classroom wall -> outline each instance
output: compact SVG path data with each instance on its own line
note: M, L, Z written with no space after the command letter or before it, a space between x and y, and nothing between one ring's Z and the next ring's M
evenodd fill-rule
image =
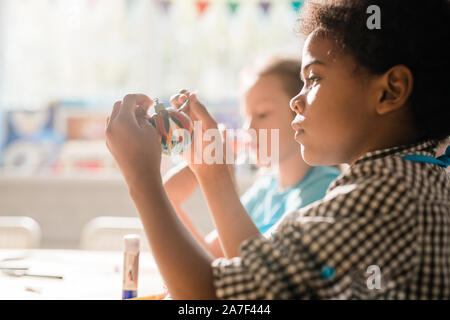
M103 216L138 217L137 211L129 196L127 188L122 178L93 178L68 177L60 178L38 177L19 177L0 177L0 216L27 216L37 220L42 230L42 248L63 248L74 249L79 247L81 231L84 225L94 217ZM184 205L185 210L197 226L200 232L205 234L213 229L213 225L206 203L200 190L197 190ZM240 174L239 181L240 189L244 190L251 184L251 175Z

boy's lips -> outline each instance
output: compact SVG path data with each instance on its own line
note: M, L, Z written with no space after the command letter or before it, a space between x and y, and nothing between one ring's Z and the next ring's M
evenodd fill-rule
M304 133L305 132L304 129L298 129L300 130L296 130L295 133L295 140L299 142L301 140L299 140L300 138Z
M295 119L291 122L291 126L295 132L295 136L294 137L297 142L300 142L300 138L305 132L305 130L303 128L303 123L305 119L303 116L302 119L297 119L297 118L302 116L297 115Z

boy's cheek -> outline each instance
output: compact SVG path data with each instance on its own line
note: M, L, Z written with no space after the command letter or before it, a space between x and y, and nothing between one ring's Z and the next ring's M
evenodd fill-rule
M307 106L312 106L316 104L319 104L321 99L321 95L322 96L327 94L321 93L324 91L319 90L321 86L317 86L310 89L307 94L306 99Z

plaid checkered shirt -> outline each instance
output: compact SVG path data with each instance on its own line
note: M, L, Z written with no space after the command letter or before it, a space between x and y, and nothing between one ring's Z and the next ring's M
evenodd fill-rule
M428 140L418 143L370 152L359 158L350 168L331 183L324 198L284 217L277 225L271 237L258 237L246 240L241 244L240 257L230 259L220 258L212 263L214 281L217 297L223 299L450 299L450 173L443 168L435 164L405 160L401 156L414 154L435 157L435 151L438 141Z

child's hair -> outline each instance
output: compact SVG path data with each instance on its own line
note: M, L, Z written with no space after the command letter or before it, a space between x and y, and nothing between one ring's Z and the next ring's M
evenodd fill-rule
M408 104L417 129L423 138L434 139L442 139L450 135L449 85L449 57L447 47L450 42L450 2L446 0L340 0L329 0L320 2L316 1L310 1L306 3L301 12L298 27L301 34L306 36L318 27L334 40L338 49L347 54L351 54L360 67L372 74L382 74L395 65L404 65L410 69L414 79L413 90L409 99ZM377 5L380 9L381 29L369 29L366 22L373 12L367 13L367 8L372 5Z
M249 77L258 78L264 76L274 75L279 77L283 83L284 90L288 95L289 97L293 97L299 93L303 86L303 83L300 79L301 62L299 57L295 57L278 55L268 57L264 57L257 61L251 66L243 70L241 74L241 81L243 81L244 77Z

